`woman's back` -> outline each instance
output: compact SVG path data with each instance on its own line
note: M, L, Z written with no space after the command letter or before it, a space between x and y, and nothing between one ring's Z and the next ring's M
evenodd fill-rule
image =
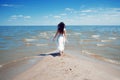
M57 36L58 36L57 41L57 47L60 53L60 55L63 55L64 49L65 44L66 36L65 24L62 22L58 24L58 28L56 33L53 39L53 41L56 37Z

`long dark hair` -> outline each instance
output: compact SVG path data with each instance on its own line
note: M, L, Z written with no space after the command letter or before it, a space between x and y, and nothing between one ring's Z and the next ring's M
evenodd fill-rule
M64 32L65 24L62 22L61 21L58 25L58 30L62 35Z

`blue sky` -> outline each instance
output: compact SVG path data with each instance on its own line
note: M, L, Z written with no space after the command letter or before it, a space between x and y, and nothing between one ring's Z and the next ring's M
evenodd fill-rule
M55 25L62 21L66 23L68 25L120 25L120 0L0 0L0 25Z

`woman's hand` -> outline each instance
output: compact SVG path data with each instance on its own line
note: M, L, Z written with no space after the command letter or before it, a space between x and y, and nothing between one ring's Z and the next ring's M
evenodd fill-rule
M55 41L55 38L53 38L52 41Z
M58 29L53 39L54 42L55 40L55 39L59 32L58 33Z

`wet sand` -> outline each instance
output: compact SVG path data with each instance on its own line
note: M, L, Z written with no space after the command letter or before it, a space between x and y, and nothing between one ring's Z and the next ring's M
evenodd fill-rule
M45 57L36 64L27 70L22 73L18 74L19 75L14 76L13 80L119 80L120 78L120 69L118 68L116 68L110 64L106 63L99 62L86 57L81 55L80 57L79 57L69 54L66 53L64 56L59 56L59 54L54 53L50 54L52 53L48 54L41 54L39 55Z
M27 57L17 60L12 61L3 65L1 65L0 70L0 80L12 80L13 78L14 77L20 74L21 73L22 73L30 68L34 65L43 58L40 56L34 56L32 57Z

